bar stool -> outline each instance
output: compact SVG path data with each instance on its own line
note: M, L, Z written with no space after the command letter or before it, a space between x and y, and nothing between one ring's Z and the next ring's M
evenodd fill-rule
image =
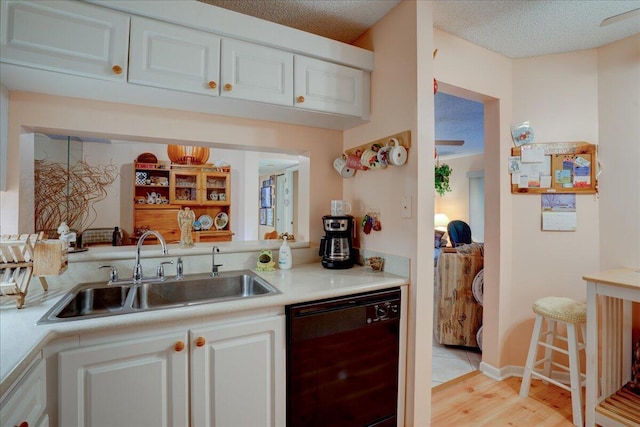
M573 424L577 426L584 426L584 419L582 409L582 389L586 376L580 372L580 364L579 351L585 348L586 305L565 297L544 297L536 301L532 307L536 317L520 390L520 397L528 397L532 376L537 377L571 392ZM553 367L559 368L569 373L570 387L552 378ZM569 367L553 361L553 350L568 355ZM559 335L556 330L558 322L566 324L567 336ZM538 346L545 348L543 359L536 360ZM555 345L555 339L566 342L566 349ZM583 342L579 341L576 327L580 326ZM542 332L543 320L547 320L547 330ZM544 364L542 372L534 369L540 364Z

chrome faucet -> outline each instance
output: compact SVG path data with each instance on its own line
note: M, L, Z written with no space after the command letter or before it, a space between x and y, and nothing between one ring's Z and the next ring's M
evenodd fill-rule
M148 230L139 237L137 244L135 263L133 273L133 281L138 282L142 281L143 277L143 272L142 267L140 261L140 251L143 243L147 236L153 234L159 241L161 245L162 249L162 254L165 255L168 253L165 240L162 235L158 232L154 230Z
M217 246L213 246L212 251L212 266L211 277L217 277L218 275L218 267L222 266L222 264L216 264L215 261L215 252L220 252L219 248Z

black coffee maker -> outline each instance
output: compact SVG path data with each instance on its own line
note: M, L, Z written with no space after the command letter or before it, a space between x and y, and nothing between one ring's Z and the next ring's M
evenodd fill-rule
M347 269L352 267L356 262L357 252L353 247L353 240L355 229L355 218L349 215L337 216L331 216L327 215L322 217L325 234L321 239L319 251L319 255L322 256L322 266L329 269Z

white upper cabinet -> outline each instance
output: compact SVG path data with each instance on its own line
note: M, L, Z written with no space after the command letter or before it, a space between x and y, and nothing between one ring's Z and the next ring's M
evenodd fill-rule
M293 106L293 53L226 38L222 40L221 71L221 96L288 106Z
M77 0L0 0L0 83L10 91L18 90L81 98L279 122L342 130L362 124L369 120L369 80L374 61L373 52L267 22L252 22L248 17L195 1L178 2Z
M220 38L212 34L188 28L133 16L131 23L129 82L144 85L208 95L217 96L219 92L219 74Z
M79 2L45 1L23 1L3 0L1 4L0 41L0 54L3 62L90 77L125 82L127 74L129 27L129 16L121 13Z
M296 55L295 60L295 106L299 108L359 117L363 116L363 92L364 72L360 70L312 58Z

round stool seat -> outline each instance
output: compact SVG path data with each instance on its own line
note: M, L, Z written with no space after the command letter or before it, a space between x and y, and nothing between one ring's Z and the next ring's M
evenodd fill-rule
M545 297L539 299L534 303L533 308L534 313L539 314L548 318L573 324L580 324L586 322L586 304L580 303L570 298L564 297Z

